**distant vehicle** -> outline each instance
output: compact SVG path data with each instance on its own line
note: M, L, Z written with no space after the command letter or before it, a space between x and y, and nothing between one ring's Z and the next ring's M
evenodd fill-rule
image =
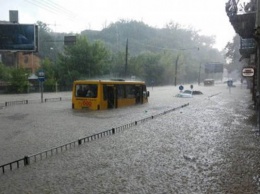
M205 79L204 82L204 86L213 86L214 84L214 79Z
M83 109L100 110L116 108L138 104L148 103L149 91L147 91L145 82L139 81L127 81L120 79L115 80L80 80L74 81L73 85L72 96L72 109Z

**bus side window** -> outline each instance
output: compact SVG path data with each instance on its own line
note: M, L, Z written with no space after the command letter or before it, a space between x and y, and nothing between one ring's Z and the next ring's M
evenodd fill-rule
M135 96L135 86L131 85L127 85L126 88L126 97L129 98L134 98Z
M103 99L106 100L107 100L107 86L105 85L103 85Z
M92 85L87 86L87 91L86 96L92 98L96 98L97 96L97 85L92 84Z
M125 89L124 85L117 85L117 92L118 98L125 98Z
M97 85L94 85L92 90L93 94L93 98L94 96L96 99L97 95Z

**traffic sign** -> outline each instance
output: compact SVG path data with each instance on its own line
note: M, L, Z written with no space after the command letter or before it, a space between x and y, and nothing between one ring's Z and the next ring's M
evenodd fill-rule
M38 72L38 79L40 82L44 82L45 80L45 74L43 70L42 70Z
M181 85L179 87L180 92L181 91L185 88Z
M242 70L242 75L245 77L250 77L254 76L254 68L252 67L244 67Z

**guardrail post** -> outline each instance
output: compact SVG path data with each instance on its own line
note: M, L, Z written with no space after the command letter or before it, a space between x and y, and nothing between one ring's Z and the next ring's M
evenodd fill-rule
M137 125L137 121L135 121L135 125Z
M78 145L81 145L82 144L82 140L80 139L78 139Z
M25 156L24 159L24 165L26 166L30 164L30 158L27 156Z
M112 128L112 134L115 134L115 128Z

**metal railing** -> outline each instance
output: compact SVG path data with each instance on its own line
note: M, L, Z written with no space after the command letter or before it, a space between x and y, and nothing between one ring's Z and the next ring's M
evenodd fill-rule
M45 100L45 102L49 101L53 102L54 101L62 101L62 98L60 97L56 98L45 98L44 102Z
M18 101L13 101L5 102L5 106L19 105L22 104L28 104L28 100L22 100Z
M104 137L110 136L123 131L124 130L145 122L149 120L154 119L158 117L174 111L185 107L189 105L189 103L170 109L152 116L147 117L127 124L117 127L89 136L81 138L75 141L70 142L63 145L52 148L35 154L26 156L23 158L17 160L0 166L1 171L3 174L8 170L12 171L12 170L16 168L17 169L21 167L19 166L26 166L49 157L67 150L83 144L84 143L90 142Z
M20 100L18 101L9 101L2 103L0 103L0 109L2 106L2 108L4 107L18 105L33 103L34 102L35 104L36 100ZM46 98L45 97L44 102L55 102L65 100L67 99L63 98L62 100L62 97L59 97L55 98Z

